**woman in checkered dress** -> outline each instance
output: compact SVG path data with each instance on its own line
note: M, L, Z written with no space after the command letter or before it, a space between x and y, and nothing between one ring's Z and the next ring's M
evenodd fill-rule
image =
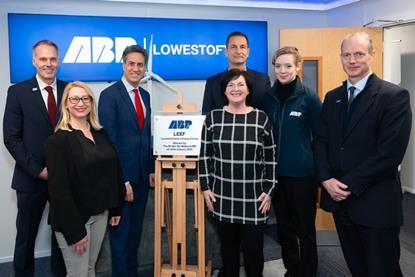
M263 252L263 242L265 227L271 203L271 195L276 186L276 169L275 154L276 148L273 137L272 127L265 113L249 106L251 83L249 73L236 69L231 69L224 77L222 84L222 91L227 104L224 108L211 111L206 118L202 133L202 143L200 159L200 181L207 207L216 220L221 241L221 253L223 265L220 275L228 277L239 276L239 253L242 248L246 273L247 277L258 277L262 275L264 261Z

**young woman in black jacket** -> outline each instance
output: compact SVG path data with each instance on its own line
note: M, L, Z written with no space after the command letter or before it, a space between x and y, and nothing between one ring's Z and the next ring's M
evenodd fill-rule
M275 70L276 80L274 85L263 98L264 110L272 122L274 134L277 143L278 185L276 192L272 199L278 226L278 236L282 249L282 258L287 271L286 276L315 276L317 272L317 256L315 223L316 207L315 203L316 197L316 187L314 179L314 163L311 145L313 132L318 122L321 107L321 103L317 94L303 84L297 75L302 61L298 50L294 47L284 47L277 50L272 60Z

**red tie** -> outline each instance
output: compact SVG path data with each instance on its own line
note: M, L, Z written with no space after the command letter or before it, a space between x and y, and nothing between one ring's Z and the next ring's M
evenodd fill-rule
M137 117L139 124L140 129L144 128L143 127L144 121L144 114L142 105L139 94L137 87L133 89L134 95L135 105L136 109Z
M57 120L57 108L55 98L53 92L53 90L51 86L46 86L45 89L48 93L47 104L48 113L50 122L53 128L56 126Z

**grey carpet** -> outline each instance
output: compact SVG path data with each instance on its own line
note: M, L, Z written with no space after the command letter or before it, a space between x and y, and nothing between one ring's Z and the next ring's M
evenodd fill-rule
M415 268L413 264L415 260L415 194L405 193L403 199L405 224L401 229L400 239L401 241L401 259L400 261L402 270L405 277L410 277L415 276ZM319 263L318 277L336 277L351 276L344 260L340 247L325 246L318 249ZM268 261L280 258L280 249L276 241L276 228L275 223L272 218L270 224L267 228L265 239L264 248L265 259ZM36 260L36 268L35 277L52 277L49 265L49 258L40 258ZM5 277L13 277L12 263L2 263L0 266L0 276ZM151 263L140 266L139 277L149 277L153 275L153 271ZM99 266L106 269L110 269L109 261L105 258L101 258L99 262ZM107 277L111 276L109 271L107 270L96 275L99 277ZM211 257L218 254L218 251L211 250ZM220 265L220 261L214 257L216 265ZM213 245L216 249L217 245Z

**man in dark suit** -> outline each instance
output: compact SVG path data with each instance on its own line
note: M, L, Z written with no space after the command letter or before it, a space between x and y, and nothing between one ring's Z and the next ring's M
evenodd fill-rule
M16 162L12 182L12 188L16 190L18 212L17 213L16 226L17 230L13 263L16 276L34 276L34 248L39 226L48 197L47 182L48 174L43 155L44 145L48 137L52 134L59 116L57 112L66 83L56 79L56 74L59 64L58 49L55 43L47 40L42 40L35 44L32 49L33 57L32 61L37 73L33 78L9 87L3 122L3 132L5 145ZM66 274L61 252L58 247L54 236L52 236L51 259L52 271L57 276L65 276Z
M109 231L112 255L112 276L116 277L123 276L137 276L137 253L142 231L144 214L149 188L149 182L154 185L154 164L151 146L151 117L150 96L148 92L140 87L139 84L146 70L147 54L146 50L136 44L125 48L122 56L123 66L123 76L121 80L115 83L103 91L100 96L98 110L101 123L109 134L117 150L122 166L126 188L126 202L123 207L119 226L111 227Z
M268 76L254 70L247 69L246 62L250 51L248 38L243 32L233 32L226 38L226 46L225 53L228 59L228 70L235 68L248 71L251 76L253 83L251 102L253 107L261 109L262 97L270 87L270 80ZM226 72L225 71L208 78L205 87L202 110L203 114L215 109L221 108L225 105L224 98L221 92L221 81Z
M348 78L343 85L331 91L326 95L321 114L320 125L315 137L315 157L319 180L322 185L321 207L325 210L333 213L342 249L348 266L353 276L364 277L391 277L402 276L399 264L400 250L399 233L402 222L402 194L398 168L404 156L409 139L412 119L408 90L380 79L370 71L374 53L371 38L365 33L355 33L346 36L341 45L341 61Z

